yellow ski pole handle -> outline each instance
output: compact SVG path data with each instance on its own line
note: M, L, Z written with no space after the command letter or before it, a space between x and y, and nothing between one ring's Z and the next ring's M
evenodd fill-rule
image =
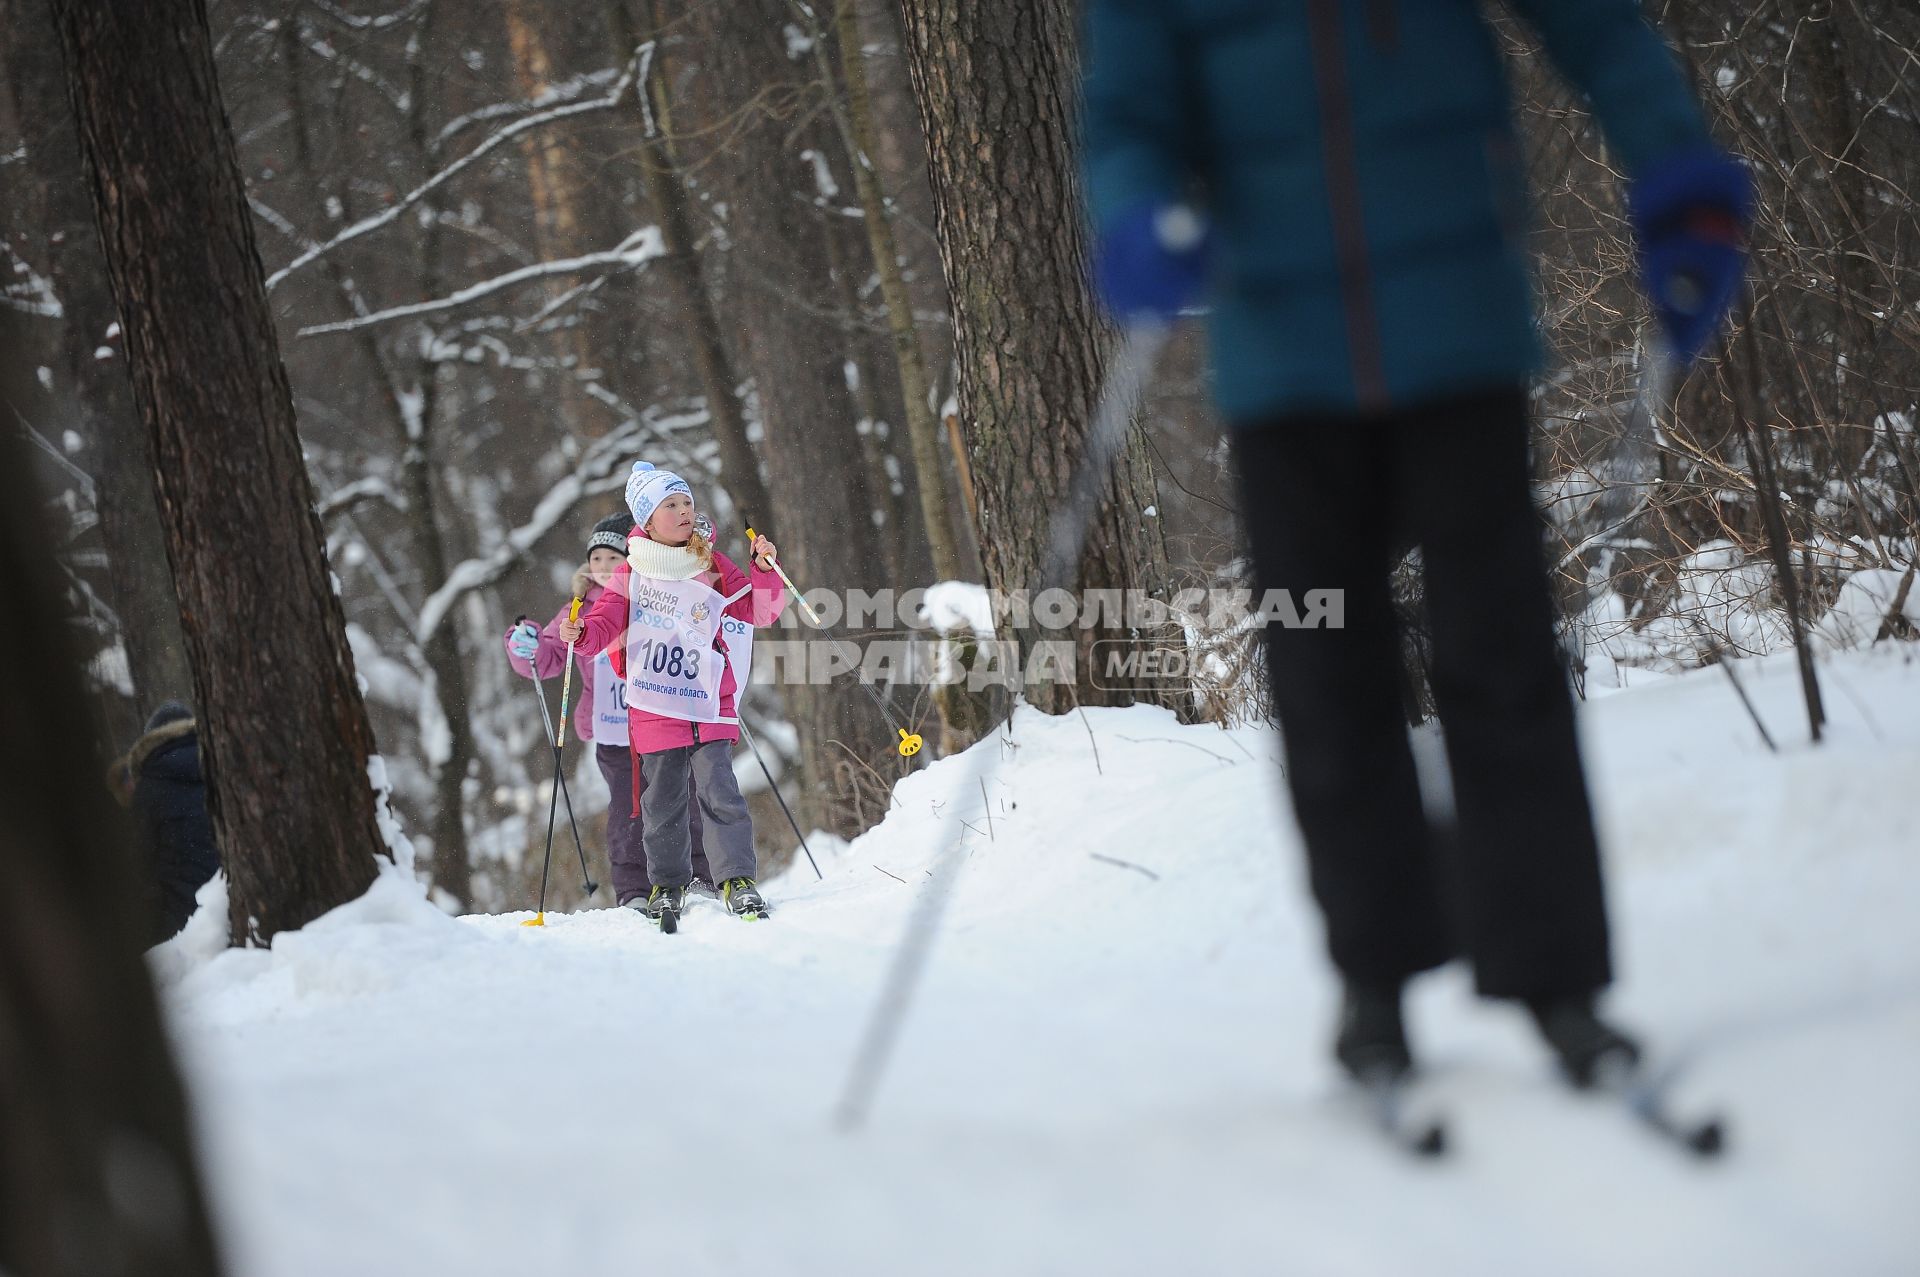
M776 558L769 556L765 562L765 566L771 567L780 577L810 621L817 627L821 626L822 622L817 612L811 607L798 587L787 574ZM753 527L747 527L746 532L750 548L757 538Z
M575 643L570 641L567 648L567 654L563 678L563 692L559 715L555 729L555 746L556 752L563 748L570 697L570 686L574 663ZM584 599L576 595L571 602L568 614L569 624L577 624Z

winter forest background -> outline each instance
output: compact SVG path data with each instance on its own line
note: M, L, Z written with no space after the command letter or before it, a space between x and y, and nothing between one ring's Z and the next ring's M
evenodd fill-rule
M1913 1272L1920 881L1913 864L1920 672L1920 11L1911 0L1646 1L1760 192L1747 296L1707 356L1665 401L1609 149L1517 22L1496 10L1521 114L1548 368L1534 387L1537 487L1617 917L1623 1015L1676 1062L1676 1110L1733 1113L1731 1152L1714 1167L1670 1159L1618 1105L1564 1091L1508 1009L1477 1007L1465 972L1439 972L1411 995L1435 1104L1468 1113L1453 1175L1350 1138L1319 1033L1336 1014L1250 628L1188 613L1151 634L1202 674L1105 691L1091 677L975 693L908 683L754 686L744 710L824 864L811 872L765 785L749 794L774 922L743 924L699 904L673 941L560 870L540 896L553 749L501 642L516 616L550 617L636 457L682 472L736 559L751 523L816 596L951 584L927 615L956 662L1037 626L979 612L984 593L1032 587L1117 344L1092 302L1074 148L1078 4L1067 0L0 0L0 595L9 607L0 737L0 1269L38 1273L257 1274L568 1272L1228 1272L1282 1256L1289 1272ZM1240 531L1196 325L1185 321L1156 367L1070 582L1084 592L1245 586ZM144 947L131 838L100 772L166 699L193 701L223 866L174 940ZM1412 740L1431 773L1444 753L1424 682L1419 562L1397 569ZM602 878L603 782L570 742L573 799ZM1653 412L1659 484L1628 483L1633 425ZM1124 626L1076 631L1082 654Z
M1057 87L1073 65L1073 6L1064 0L978 9L916 0L644 0L343 3L210 0L221 101L232 127L320 517L395 804L446 899L485 911L530 899L548 758L535 708L499 650L512 618L558 608L590 523L615 509L628 462L642 455L687 473L733 552L748 516L776 538L802 587L903 589L953 579L1019 587L1098 378L1100 325L1075 277L1085 259L1071 185L1059 154L1021 145L1019 124L1059 111ZM1755 5L1649 5L1684 56L1722 138L1753 162L1761 193L1749 305L1661 422L1660 487L1622 519L1603 515L1604 459L1639 395L1646 324L1608 153L1587 115L1508 26L1537 200L1533 224L1553 367L1537 386L1539 479L1576 681L1612 687L1633 667L1672 669L1787 645L1793 610L1839 645L1871 643L1899 620L1914 574L1920 395L1920 15L1906 0L1775 0ZM38 0L0 1L0 303L20 315L35 379L5 426L31 438L102 740L123 746L157 702L193 690L51 20ZM1155 591L1236 582L1238 535L1196 333L1185 332L1164 362L1108 510L1117 550L1082 576ZM843 678L834 688L756 689L750 704L812 826L853 836L882 815L902 761L880 713ZM1240 723L1260 713L1245 635L1198 636L1232 657L1218 692L1178 704L1184 716ZM949 748L979 734L978 709L906 688L890 693L903 720ZM793 852L772 808L757 820L768 861ZM936 92L964 64L983 94ZM1408 570L1404 603L1417 624L1417 575Z

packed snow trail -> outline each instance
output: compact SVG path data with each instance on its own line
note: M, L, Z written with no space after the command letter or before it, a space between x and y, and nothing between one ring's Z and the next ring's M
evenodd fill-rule
M766 885L774 920L747 924L696 897L673 938L627 910L447 919L397 872L360 900L261 951L206 951L199 924L156 955L195 1095L218 1211L241 1277L994 1273L1908 1274L1920 1269L1920 1087L1920 667L1909 644L1828 662L1831 742L1809 749L1790 656L1742 663L1744 681L1784 751L1768 755L1722 674L1704 670L1589 702L1581 714L1609 862L1621 980L1610 1006L1688 1072L1675 1104L1729 1113L1729 1154L1716 1165L1684 1159L1604 1103L1568 1094L1517 1011L1473 1001L1457 970L1416 984L1409 1025L1426 1071L1421 1097L1449 1114L1449 1157L1426 1164L1387 1148L1325 1058L1334 998L1266 731L1185 727L1147 707L1018 721L977 748L1010 751L982 795L951 792L967 769L948 759L901 782L888 820L838 853ZM829 1112L915 893L963 822L974 829L945 929L866 1131L835 1135Z

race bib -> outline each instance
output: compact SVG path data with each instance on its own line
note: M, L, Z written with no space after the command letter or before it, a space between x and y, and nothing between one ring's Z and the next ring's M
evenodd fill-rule
M627 746L628 742L628 713L626 701L626 682L614 671L609 651L602 651L592 663L594 696L593 739L595 744Z
M722 614L721 636L727 648L727 662L733 670L736 684L736 698L743 697L749 682L754 638L754 626L741 618Z
M630 578L629 617L626 656L625 702L630 712L641 712L693 722L712 723L738 721L721 713L720 689L723 660L713 645L723 618L721 595L697 580L669 581L635 575Z

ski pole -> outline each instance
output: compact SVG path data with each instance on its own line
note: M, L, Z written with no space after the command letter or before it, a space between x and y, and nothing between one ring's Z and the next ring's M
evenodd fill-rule
M556 757L563 744L569 705L571 680L574 666L575 640L568 640L566 659L563 675L562 697L555 736ZM579 595L572 598L568 613L568 624L577 625L583 600Z
M1594 519L1602 531L1595 536L1609 535L1629 522L1652 496L1659 446L1659 418L1667 408L1676 374L1675 360L1656 335L1645 341L1635 391L1620 433L1598 469L1603 482L1611 480L1593 504Z
M1084 450L1075 467L1066 502L1054 510L1039 580L1042 588L1066 580L1079 559L1101 494L1171 329L1164 324L1147 322L1130 325L1122 332L1093 408ZM834 1116L836 1127L849 1134L864 1125L924 970L961 865L964 834L939 855L931 880L921 892L896 949L852 1062ZM996 769L1000 751L975 746L971 780L984 788L987 775ZM975 785L963 782L955 792L970 792Z
M774 570L792 593L809 620L817 627L822 627L821 619L804 597L803 593L780 564L775 556L769 555L763 558L764 565ZM757 537L753 528L749 526L745 529L750 548Z
M891 727L895 729L899 738L895 745L897 753L902 757L912 758L923 748L923 737L901 725L893 711L871 686L855 672L856 682L867 692ZM803 594L774 556L765 556L764 563L778 574L815 627L825 634L825 627L820 617L807 602ZM757 538L753 527L747 526L746 533L750 546ZM826 635L827 641L836 645L841 641L831 635Z
M753 753L774 795L795 833L818 879L824 878L802 832L762 755L743 717L737 715L740 719L739 726Z
M522 926L544 926L544 903L549 878L553 838L560 794L564 787L561 772L567 705L569 695L574 649L574 643L570 641L567 650L567 665L563 682L563 694L559 728L553 731L555 779L550 795L549 815L538 908L534 919L524 922ZM577 595L572 601L568 614L569 623L576 623L583 600ZM584 868L584 853L582 848L581 855ZM544 694L541 702L544 710Z
M563 769L556 769L556 782L559 786L562 802L569 814L569 822L583 874L583 891L590 896L597 889L587 865L568 786ZM545 731L550 735L553 730L553 721L544 698L544 682L535 667L533 674L533 679Z

